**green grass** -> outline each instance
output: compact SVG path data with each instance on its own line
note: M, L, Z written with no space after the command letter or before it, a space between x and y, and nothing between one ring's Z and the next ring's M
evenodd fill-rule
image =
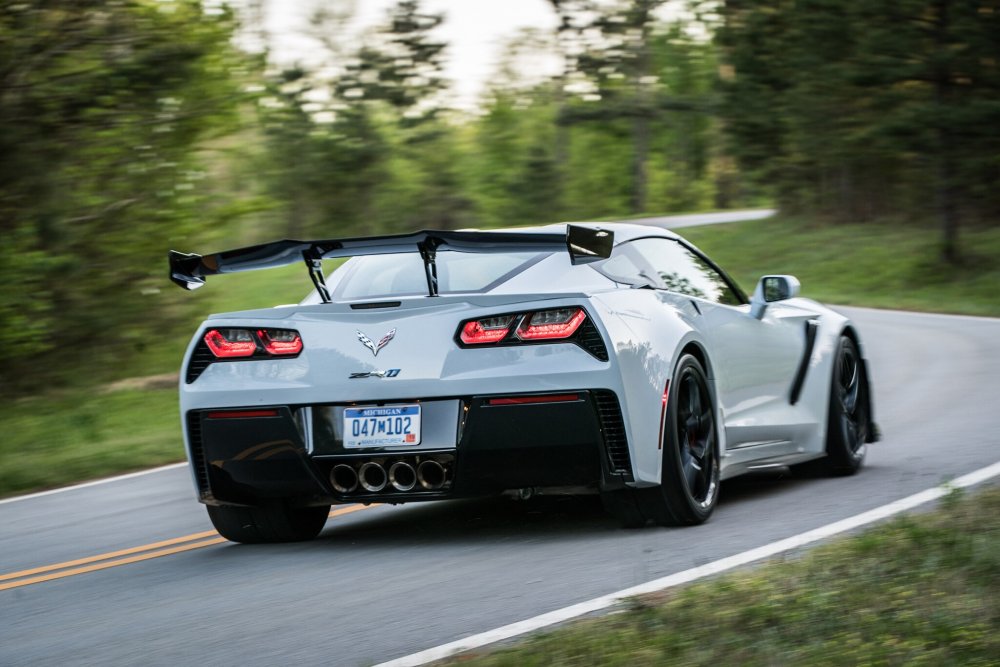
M860 535L809 551L799 560L776 562L634 601L624 613L580 621L495 653L457 656L446 664L467 667L723 665L929 665L996 665L1000 649L1000 489L993 488L969 498L949 497L938 512L902 517Z
M27 398L4 404L0 411L0 424L5 435L0 441L0 496L69 484L82 480L115 474L181 460L184 456L176 388L108 393L75 391L64 394Z
M802 281L804 295L829 303L982 315L1000 316L1000 229L964 230L962 239L967 259L959 268L942 265L936 258L938 233L932 229L877 224L820 226L789 218L685 228L681 233L709 254L737 279L746 291L752 291L758 277L767 273L791 273ZM82 386L57 395L24 399L0 409L0 426L8 437L0 443L0 497L183 459L175 389L102 393L82 382ZM295 265L272 270L212 277L202 289L185 296L194 301L197 314L190 322L190 331L209 313L252 309L299 301L312 287L304 267ZM141 364L122 371L123 376L177 372L188 341L187 337L168 338L148 346Z
M963 260L959 266L946 265L938 259L939 232L934 229L912 225L907 227L879 223L821 226L790 218L776 218L767 220L705 226L678 230L682 235L697 245L732 275L748 294L752 292L759 277L770 272L796 275L802 283L802 294L827 303L975 315L1000 316L1000 228L963 230L962 237Z

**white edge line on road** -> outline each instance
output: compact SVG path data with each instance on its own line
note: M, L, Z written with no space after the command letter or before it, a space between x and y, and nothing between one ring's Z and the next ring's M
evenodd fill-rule
M943 497L952 489L969 487L1000 475L1000 461L943 484L848 518L703 565L570 606L376 665L376 667L413 667L444 659L459 653L488 645L611 607L627 598L650 593L687 583L801 547L890 517Z
M186 461L122 475L95 480L74 485L0 500L0 505L19 501L32 499L104 484L138 477L186 466Z

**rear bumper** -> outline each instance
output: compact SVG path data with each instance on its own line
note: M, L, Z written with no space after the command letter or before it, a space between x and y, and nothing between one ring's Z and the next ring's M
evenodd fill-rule
M323 422L337 405L303 405L191 410L185 414L189 453L200 501L212 505L254 505L278 499L305 506L351 502L403 502L493 494L509 489L530 487L589 486L605 489L621 487L632 480L632 469L620 405L614 392L600 388L550 394L486 395L434 401L457 405L457 410L437 410L438 420L449 414L455 423L436 426L436 436L417 449L394 448L345 449ZM400 490L389 484L377 493L360 488L340 493L330 481L334 466L346 465L358 470L364 463L375 463L387 471L394 462L404 462L416 470L423 461L439 462L446 474L441 486L416 484L412 490Z

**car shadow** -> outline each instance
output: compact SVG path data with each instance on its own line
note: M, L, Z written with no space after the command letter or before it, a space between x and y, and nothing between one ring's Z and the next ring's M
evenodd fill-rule
M761 500L791 492L809 484L811 480L818 479L819 475L812 477L798 471L792 472L785 468L772 470L745 474L723 482L720 491L719 506L755 500Z
M642 534L644 530L691 530L687 528L666 528L624 529L604 510L599 495L580 496L541 496L524 501L503 496L411 503L384 511L362 511L331 518L318 538L314 541L281 545L229 545L241 552L258 549L295 551L331 548L344 549L418 548L422 546L464 546L504 542L531 543L546 541L613 539ZM726 513L726 507L758 502L793 493L812 483L813 479L785 470L777 470L741 476L722 483L718 511Z
M506 497L496 497L417 503L402 507L395 511L385 512L354 521L339 523L334 518L330 521L319 539L340 543L356 541L369 546L414 545L424 542L438 544L483 541L515 537L519 540L527 540L599 533L612 533L619 530L616 521L604 512L598 496L552 496L516 501Z

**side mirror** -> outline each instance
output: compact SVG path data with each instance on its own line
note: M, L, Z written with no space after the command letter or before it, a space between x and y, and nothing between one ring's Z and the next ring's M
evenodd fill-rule
M755 291L750 301L751 307L750 315L757 319L762 319L769 303L790 299L798 295L800 290L800 282L794 276L786 275L772 275L762 277L757 284Z

